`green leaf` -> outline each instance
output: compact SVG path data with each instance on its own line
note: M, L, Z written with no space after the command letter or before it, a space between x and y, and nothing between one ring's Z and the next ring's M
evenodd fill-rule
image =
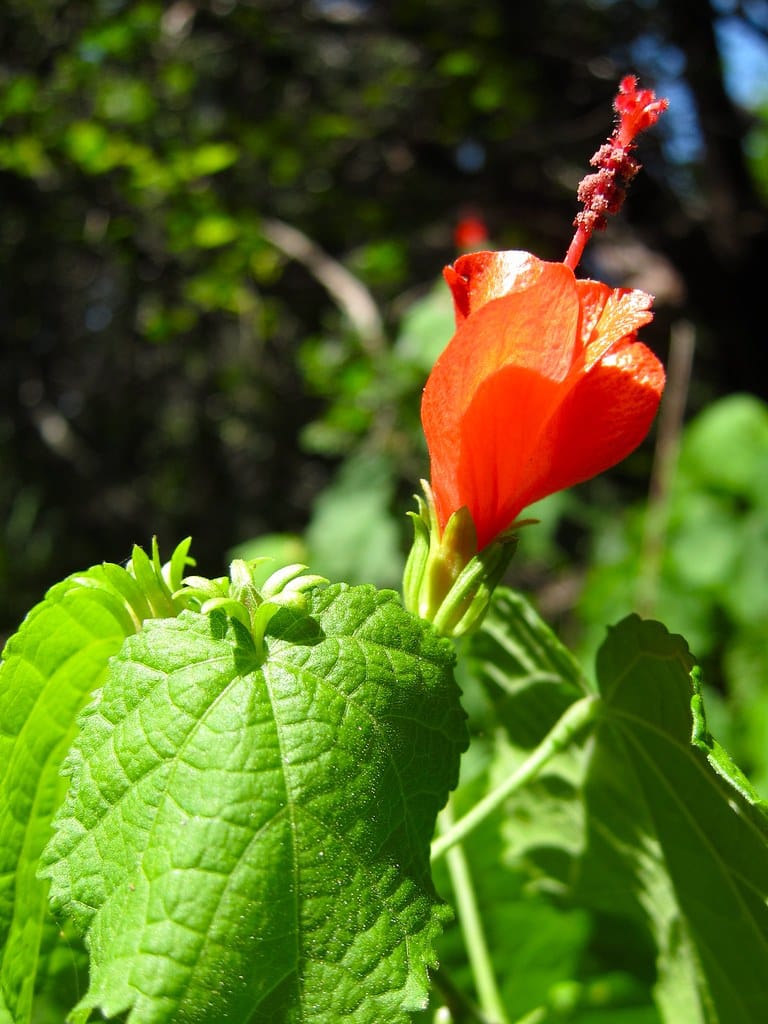
M504 740L497 740L494 759L510 776L573 703L589 692L589 684L576 660L523 597L505 588L499 588L480 631L470 639L468 654L472 675L482 683L493 707L487 728L501 727ZM583 807L580 794L585 770L585 752L580 745L572 745L547 763L534 780L506 803L503 827L508 862L522 864L539 880L542 888L565 892L569 859L580 851L583 828Z
M612 629L599 654L596 671L603 703L594 733L550 761L534 784L508 801L505 828L507 855L514 864L527 863L542 888L569 895L573 904L594 911L596 947L617 949L616 932L623 948L613 967L629 964L642 973L644 936L650 935L656 947L656 1004L667 1024L742 1024L761 1019L768 962L768 824L764 804L708 731L698 679L686 643L658 624L631 616ZM557 662L558 642L522 603L503 592L472 648L475 670L486 683L512 741L510 771L537 734L551 727L554 708L540 702L546 686L537 679L552 674L551 692L566 694L576 681L572 661L561 653ZM531 622L529 640L521 622Z
M588 684L578 663L523 597L506 588L498 588L488 615L481 629L470 641L469 653L474 673L483 683L492 696L497 717L505 727L511 742L525 750L535 747L570 704L588 693Z
M239 151L237 147L230 143L222 141L207 143L199 146L193 150L184 150L183 158L178 161L176 171L182 181L191 180L198 177L215 174L229 167L236 162L239 156Z
M97 589L80 586L68 580L54 588L29 616L18 633L8 642L0 675L0 761L4 766L0 795L0 944L3 950L0 978L11 1021L29 1020L36 966L44 916L46 887L35 878L38 857L50 833L50 820L61 796L58 770L71 738L76 715L92 690L98 685L109 657L116 652L133 625L128 615L118 613Z
M338 585L308 590L304 607L282 607L270 618L260 653L243 625L216 611L149 623L113 660L100 699L89 708L68 762L71 787L46 856L54 903L89 934L92 986L75 1013L80 1021L96 1006L108 1016L128 1012L131 1024L173 1022L405 1022L405 1011L424 1006L435 937L448 913L433 893L427 852L437 812L454 785L467 734L452 672L453 652L427 625L405 613L394 593Z
M464 846L493 966L509 1021L517 1021L547 1001L551 990L573 977L584 952L590 928L589 914L579 909L557 907L540 894L532 892L522 869L511 869L505 856L504 817L500 815L488 819L466 839ZM509 767L504 744L496 744L493 762L480 775L462 784L451 799L458 816L471 809ZM439 942L440 964L452 981L474 996L466 965L467 954L458 923L453 923ZM440 892L450 893L448 876L442 858L437 864L436 879Z
M585 789L588 835L576 894L593 906L647 921L659 950L656 998L665 1022L752 1024L764 1015L768 948L768 821L764 805L707 730L700 692L686 643L657 623L631 616L612 629L597 658L598 681L606 706L595 736Z
M107 563L66 579L49 591L44 600L31 611L17 633L8 641L0 668L0 834L0 1021L29 1021L41 939L46 916L46 885L35 876L41 850L50 837L50 821L63 796L60 766L74 736L78 712L102 680L109 659L151 611L138 584L125 568ZM169 590L163 580L155 580L152 597L159 602L163 587L166 613L174 613ZM178 585L189 542L183 542L173 559L177 578L168 579Z
M211 213L202 217L195 223L193 231L193 240L195 244L203 248L213 248L230 243L238 236L240 229L238 223L232 218L220 213Z
M566 895L573 859L583 850L584 812L581 794L589 748L578 742L545 764L537 778L505 803L503 812L486 820L465 842L498 983L509 1020L556 1021L659 1024L644 967L652 969L653 959L636 957L625 926L605 948L622 950L622 958L608 957L594 939L605 939L604 929L587 910L549 894ZM468 704L476 706L481 735L470 751L470 756L487 747L481 734L494 733L492 752L480 777L467 776L472 756L462 761L462 784L453 798L457 819L507 780L564 712L589 690L580 667L552 631L521 596L500 587L481 630L468 640L467 677L461 677ZM441 943L441 959L454 982L463 983L454 925ZM480 681L493 707L489 713L472 691Z
M741 499L747 497L764 505L768 499L768 482L766 478L768 467L768 407L755 396L744 394L732 394L712 403L692 421L685 433L680 456L679 487L691 489L691 485L714 490L717 494L729 494Z
M450 292L442 278L433 285L428 293L408 309L402 319L400 333L395 344L395 351L398 357L417 366L426 374L430 372L436 360L447 344L455 329L455 319Z

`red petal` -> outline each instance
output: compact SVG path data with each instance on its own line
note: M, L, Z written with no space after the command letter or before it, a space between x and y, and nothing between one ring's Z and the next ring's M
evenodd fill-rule
M538 265L532 284L526 276L526 287L486 303L461 323L451 342L439 358L425 387L422 405L422 421L431 457L431 479L442 526L452 512L466 503L473 512L488 501L488 489L495 486L493 482L484 483L483 474L488 467L486 453L505 448L505 435L520 429L528 431L537 428L552 415L552 385L567 379L576 354L580 312L575 277L565 265L535 261ZM492 472L493 479L503 483L498 472ZM505 506L509 499L503 494L499 501ZM500 444L489 445L489 437ZM503 478L511 474L505 468Z
M470 509L475 525L480 549L509 526L523 508L523 495L540 473L540 435L543 427L556 413L566 385L525 367L507 366L485 380L477 390L460 426L458 445L444 455L452 461L453 474L444 474L453 484L445 497L436 489L438 513L440 518L464 504ZM433 489L435 485L435 463L433 458L432 473Z
M653 319L651 308L653 296L639 290L625 289L611 289L601 282L589 280L576 280L582 309L581 340L586 348L585 365L587 369L600 359L614 343L633 333Z
M523 507L547 495L593 477L624 459L645 437L655 416L664 386L664 369L654 354L643 344L626 339L617 345L585 375L579 377L543 433L538 462L545 470L529 490L520 495Z
M467 254L458 258L453 265L445 268L443 274L452 291L457 328L471 314L491 300L502 297L513 291L531 286L547 264L527 252L514 251L483 251Z

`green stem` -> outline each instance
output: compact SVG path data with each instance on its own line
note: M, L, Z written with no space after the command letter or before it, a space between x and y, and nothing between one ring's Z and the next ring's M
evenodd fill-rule
M494 1024L510 1024L504 1009L494 974L489 951L482 925L481 917L467 860L463 848L455 844L447 853L447 865L456 901L457 916L460 924L482 1012ZM441 823L451 831L453 824L451 800L441 814Z
M518 1020L514 1024L544 1024L548 1016L548 1010L544 1007L539 1007Z
M513 793L532 780L549 760L567 745L582 728L596 718L600 707L599 697L588 695L571 705L526 760L499 786L485 797L457 822L453 824L433 841L431 849L431 860L435 861L463 839L502 804Z

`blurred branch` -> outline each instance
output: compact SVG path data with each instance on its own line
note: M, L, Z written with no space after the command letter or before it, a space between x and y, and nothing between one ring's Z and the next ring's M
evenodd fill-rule
M673 325L671 334L666 388L660 412L640 559L641 574L637 582L637 606L641 614L652 614L656 599L668 522L670 493L676 469L695 344L695 332L690 322L682 320Z
M363 347L371 355L376 355L381 351L385 343L384 329L377 305L370 292L361 281L305 234L297 228L277 219L266 218L261 221L261 227L264 237L284 254L302 264L326 290L337 305L346 315L359 336Z
M48 403L41 402L31 410L31 416L42 440L57 456L68 461L79 471L84 474L93 470L96 463L95 457L85 444L72 429L66 418L54 407Z

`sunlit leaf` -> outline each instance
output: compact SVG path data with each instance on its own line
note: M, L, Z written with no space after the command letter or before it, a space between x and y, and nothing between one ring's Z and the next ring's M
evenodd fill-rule
M90 707L69 760L71 790L46 855L55 905L88 931L92 985L77 1014L97 1005L109 1016L129 1010L131 1023L210 1020L224 1021L403 1022L427 997L427 967L434 962L433 942L448 911L436 902L429 875L428 848L436 814L456 780L459 753L465 744L465 726L452 673L451 647L406 613L391 593L339 586L311 590L304 613L287 607L273 616L265 638L266 660L261 663L248 630L220 614L192 614L148 624L112 661L101 699Z
M156 602L160 614L176 614L168 585L145 567L144 580L148 594L125 568L105 563L61 582L31 612L6 647L0 667L0 819L0 993L14 1022L29 1021L41 940L47 916L46 898L47 886L36 877L40 854L50 835L50 823L64 793L59 773L63 759L76 731L76 715L102 681L109 659L153 611L146 597ZM188 540L177 547L174 584L178 586L189 546Z

